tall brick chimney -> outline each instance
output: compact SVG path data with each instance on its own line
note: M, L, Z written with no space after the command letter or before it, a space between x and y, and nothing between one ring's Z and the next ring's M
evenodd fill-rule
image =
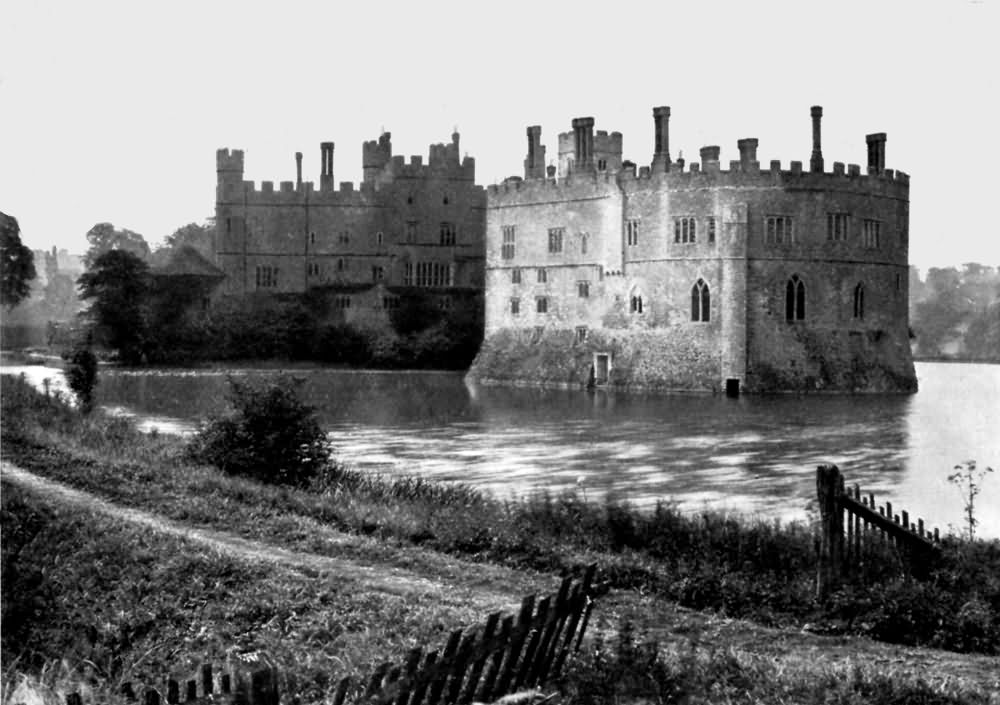
M660 106L653 109L655 142L653 164L653 169L665 171L669 169L670 162L669 147L669 120L671 111L669 106Z
M886 133L875 133L866 135L866 139L868 151L868 174L873 173L877 175L881 175L885 168L885 151Z
M320 186L321 190L333 190L334 184L333 164L334 160L334 142L321 142L321 173Z
M302 182L302 160L303 156L301 152L295 152L296 166L296 189L301 188Z
M702 172L719 171L720 146L705 146L700 149L701 165Z
M740 163L742 171L747 172L760 168L757 162L757 156L758 138L746 138L738 140L738 148L740 155Z
M810 171L817 172L823 173L824 169L824 162L821 149L821 119L823 111L821 106L811 106L812 128L812 136L813 144L810 162Z
M541 145L540 137L541 135L541 127L536 125L527 127L528 151L524 164L524 179L544 178L545 174L545 147Z
M575 164L576 170L590 170L593 166L593 132L594 118L590 117L572 119L572 124L574 131Z

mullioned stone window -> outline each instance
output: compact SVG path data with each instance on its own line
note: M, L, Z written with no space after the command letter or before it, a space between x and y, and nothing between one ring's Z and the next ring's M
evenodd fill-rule
M866 249L879 249L881 241L880 235L881 227L881 222L873 219L865 219L863 225L863 244Z
M715 244L717 231L717 221L716 217L712 216L707 218L706 224L707 226L707 238L708 244Z
M511 298L510 301L510 314L516 316L520 314L520 298Z
M539 268L536 275L538 283L547 283L547 270L543 268Z
M266 265L258 265L256 268L256 288L276 288L278 285L278 277L279 271L277 267Z
M589 298L589 281L582 280L577 282L578 288L578 296L581 298Z
M372 278L373 282L378 282L383 280L385 275L384 271L384 267L380 265L372 265Z
M536 297L536 312L540 314L548 314L548 297Z
M517 268L511 269L511 284L522 284L522 274L521 269Z
M317 277L321 275L321 267L319 263L311 262L313 263L309 263L308 270L308 274L313 277Z
M788 216L765 216L765 240L766 244L771 245L792 244L797 241L794 230L792 218Z
M627 246L638 246L639 230L639 221L636 219L630 219L626 221L626 226Z
M827 241L847 241L849 232L849 215L845 213L827 213Z
M805 285L796 273L786 282L786 320L790 322L805 319Z
M550 228L548 231L548 250L550 254L558 254L562 253L563 247L563 242L564 228Z
M578 326L575 330L575 343L582 343L586 341L588 330L586 326Z
M633 294L630 298L630 313L642 315L643 311L643 300L641 294Z
M418 221L408 221L406 224L406 242L411 244L417 242Z
M502 240L501 255L502 259L507 260L513 259L515 255L515 237L516 235L515 226L511 225L502 226Z
M691 320L697 322L710 322L710 292L708 284L702 279L699 279L691 289Z
M684 216L686 217L678 217L674 218L675 234L675 243L680 243L687 244L696 242L697 230L696 218Z
M351 297L348 295L340 295L335 298L334 303L336 309L343 310L349 309L351 306Z
M456 244L456 238L457 230L455 224L450 222L442 222L440 225L440 244L443 246L452 246Z

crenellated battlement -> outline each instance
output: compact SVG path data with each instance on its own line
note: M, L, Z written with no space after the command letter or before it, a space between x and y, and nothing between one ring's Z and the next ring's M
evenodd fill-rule
M227 148L217 149L216 161L217 159L217 172L225 171L243 173L244 169L244 154L243 150L231 150Z
M627 192L641 190L686 190L720 188L765 188L827 190L846 191L908 199L909 177L905 172L886 168L882 173L862 173L860 165L835 162L831 171L819 172L805 171L801 161L792 161L785 169L779 160L772 160L767 168L763 168L755 161L747 165L735 160L729 162L729 168L724 170L711 166L705 172L699 162L690 163L685 171L676 170L676 162L671 171L653 171L650 167L628 164L618 172L573 172L568 177L513 180L487 187L490 206L543 201L558 201L598 195L613 184Z
M354 182L340 182L338 190L317 189L315 183L310 181L297 184L292 181L280 181L276 190L274 181L261 181L259 187L252 179L239 182L241 187L238 191L230 193L227 197L220 199L220 203L231 203L241 205L245 202L248 206L271 205L301 205L306 204L339 206L366 205L372 201L377 189L375 184L363 183L356 188Z

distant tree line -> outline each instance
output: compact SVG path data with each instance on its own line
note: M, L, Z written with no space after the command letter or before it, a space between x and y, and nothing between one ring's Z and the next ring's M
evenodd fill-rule
M366 367L463 369L472 362L482 338L482 301L479 295L450 311L441 311L427 293L416 290L402 297L401 306L391 311L387 324L350 325L329 316L332 292L313 290L304 294L261 294L223 299L206 308L213 282L198 278L154 276L146 262L128 249L110 249L97 257L78 281L82 298L90 304L83 316L85 333L125 364L185 364L205 361L267 359L301 360Z
M975 361L1000 362L1000 268L974 263L968 263L959 268L931 268L923 281L915 267L910 266L910 322L915 338L915 353L918 358L949 358Z

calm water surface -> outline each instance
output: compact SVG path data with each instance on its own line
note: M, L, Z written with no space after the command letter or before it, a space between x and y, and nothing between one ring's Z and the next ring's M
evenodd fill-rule
M977 506L981 534L1000 538L1000 366L935 363L917 363L920 393L910 396L783 396L729 398L706 396L638 396L619 393L479 387L465 384L461 374L339 371L320 369L293 370L303 380L307 401L316 406L341 458L360 468L469 482L503 496L578 486L592 499L611 492L645 506L666 498L694 511L705 506L784 518L804 518L814 495L814 466L824 462L838 463L849 481L944 530L962 526L962 498L946 478L954 465L971 457L998 470L986 478ZM206 414L225 409L226 376L270 377L277 370L235 369L227 370L101 370L98 404L113 412L135 417L142 428L189 434ZM47 376L60 385L59 371L43 367L7 368L2 371L25 371L38 383Z

